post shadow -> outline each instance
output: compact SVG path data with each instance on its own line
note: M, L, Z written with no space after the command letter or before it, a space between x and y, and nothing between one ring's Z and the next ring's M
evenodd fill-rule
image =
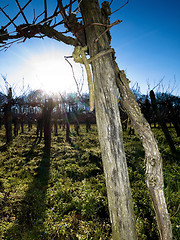
M26 155L26 161L25 159L26 163L30 161L34 156L34 150L38 143L37 140L37 139L36 137L32 144L31 148Z
M19 205L19 209L16 205L14 212L16 220L12 227L7 230L5 235L5 239L22 239L34 236L33 240L34 239L39 239L44 230L44 226L43 224L45 217L46 201L46 197L49 177L50 163L50 152L47 152L44 148L44 151L42 155L42 159L37 169L36 175L33 180L30 184L25 196L23 200L22 199Z

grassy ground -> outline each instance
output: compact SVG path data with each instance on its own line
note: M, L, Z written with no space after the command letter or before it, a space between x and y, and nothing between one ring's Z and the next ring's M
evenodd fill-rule
M39 142L35 134L37 129L33 128L29 133L26 128L24 133L17 136L9 146L3 147L5 141L4 136L4 128L0 132L0 228L0 239L27 240L45 239L49 240L58 239L76 240L77 239L89 239L100 240L111 239L111 230L108 211L105 183L96 126L94 125L89 133L86 133L84 125L80 129L80 136L76 135L72 127L72 144L65 143L65 132L59 129L58 136L52 136L52 147L50 155L45 152L43 141ZM144 240L158 239L156 222L148 191L145 184L144 167L144 152L137 136L129 136L125 132L124 137L124 142L129 171L136 218L138 238ZM159 146L163 156L164 162L165 193L173 227L174 239L180 239L178 218L179 202L178 196L179 184L179 172L178 157L172 156L166 143L162 132L158 129L154 129L155 135L159 142ZM177 147L180 150L180 139L175 138L175 133L173 129L170 129Z

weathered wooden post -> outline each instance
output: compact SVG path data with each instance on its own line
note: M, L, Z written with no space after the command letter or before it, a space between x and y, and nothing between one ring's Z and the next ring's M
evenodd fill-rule
M103 17L104 13L109 14L110 10L109 5L104 7L102 11L100 8L98 0L87 0L85 1L81 1L80 7L83 20L85 28L88 50L91 59L101 53L101 54L103 54L91 62L93 75L96 116L99 137L106 182L110 217L112 225L113 240L125 240L129 239L133 240L137 240L135 224L135 220L131 195L127 165L123 146L122 129L117 100L116 76L114 68L113 58L113 54L109 53L105 54L107 51L111 51L109 35L105 33L106 29L103 25ZM107 0L104 4L108 4Z

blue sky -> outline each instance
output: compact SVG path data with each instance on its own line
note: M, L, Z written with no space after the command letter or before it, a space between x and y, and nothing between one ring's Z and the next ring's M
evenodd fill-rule
M174 93L179 94L178 88L180 88L180 24L179 26L180 18L180 1L176 0L169 1L167 0L143 0L131 0L128 5L118 12L116 17L118 17L124 21L120 26L112 29L113 42L113 47L115 48L118 62L121 69L125 69L128 76L133 83L138 82L138 83L144 93L148 88L148 84L152 88L164 77L163 83L165 92L168 88L170 92L175 87ZM174 84L174 77L176 80L176 84Z
M118 64L120 68L125 70L132 86L138 82L142 93L147 93L148 87L151 89L157 85L163 79L160 90L171 92L176 95L180 95L180 12L180 0L130 0L126 6L111 16L111 23L120 18L123 22L111 29L112 39L112 46L115 50ZM73 79L70 66L64 61L63 55L72 55L72 48L56 41L47 39L41 40L32 39L20 44L15 44L5 52L0 52L0 74L7 75L7 80L17 88L21 87L23 77L25 82L35 87L45 87L47 91L54 85L56 90L59 88L69 91L76 90L76 86ZM16 12L16 8L13 4L14 0L1 0L0 7L5 6L9 1L9 5L6 10L12 18ZM54 71L54 74L46 73L46 77L42 74L43 68L39 74L37 69L34 65L42 61L38 68L41 69L43 65L48 67L50 72ZM74 65L75 74L79 82L82 81L82 74L80 65ZM119 6L126 1L114 0L112 4L112 11L116 10ZM40 11L39 7L43 1L41 0L33 0L36 5L37 12ZM44 60L50 58L57 70L55 74L54 68L49 67L50 63ZM0 12L0 26L4 23L5 19ZM33 4L27 12L27 17L32 12ZM84 91L87 91L87 85L84 83ZM0 79L0 88L3 84L2 79ZM24 5L26 0L19 1ZM56 82L53 82L53 78L57 78ZM57 1L53 0L51 4Z

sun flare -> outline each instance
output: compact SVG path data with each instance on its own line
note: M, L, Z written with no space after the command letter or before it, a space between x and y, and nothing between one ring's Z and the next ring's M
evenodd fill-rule
M34 54L26 60L26 65L21 67L21 76L24 78L25 82L29 84L32 89L43 89L46 93L71 92L77 92L77 86L73 77L72 69L68 63L64 58L65 53L58 51L46 51L45 53L39 54ZM72 59L70 59L72 65L73 63L73 67L77 82L81 83L82 79L82 70L79 65L74 63Z
M33 70L32 74L34 79L40 83L41 87L41 88L47 92L60 92L64 91L75 90L76 87L74 82L73 77L70 66L69 65L62 56L62 54L55 53L51 54L46 53L39 56L34 56L30 61L30 66L31 66Z

